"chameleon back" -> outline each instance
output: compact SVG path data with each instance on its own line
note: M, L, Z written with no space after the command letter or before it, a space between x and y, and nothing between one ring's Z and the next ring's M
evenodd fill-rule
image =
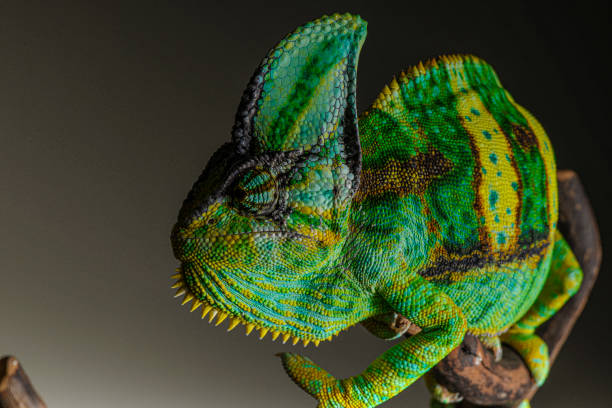
M403 228L399 232L402 249L411 269L444 290L464 312L470 332L492 334L505 330L526 312L539 292L547 276L557 219L556 174L552 147L540 124L504 90L492 68L483 61L471 56L447 56L410 69L391 82L359 120L362 160L361 182L353 203L360 217L352 222L362 224L368 220L380 219L380 208L394 202L400 210L389 213ZM372 224L370 234L381 233Z

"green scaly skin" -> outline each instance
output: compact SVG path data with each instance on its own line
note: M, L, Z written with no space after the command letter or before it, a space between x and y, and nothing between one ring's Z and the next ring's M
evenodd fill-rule
M349 14L326 16L297 29L270 51L252 77L240 103L231 140L215 153L186 199L172 233L173 250L181 265L176 276L177 295L184 295L183 304L193 300L192 311L202 306L204 316L218 317L217 324L229 317L229 329L245 323L248 334L257 327L261 335L318 343L359 322L381 338L393 337L379 322L399 312L424 330L394 345L358 375L339 381L307 358L287 352L280 356L290 378L318 400L320 407L373 407L392 397L418 379L461 342L466 332L492 338L506 332L505 339L521 352L539 384L547 374L547 355L532 330L553 314L580 284L580 270L567 244L556 231L557 209L555 166L551 144L538 122L503 89L490 65L473 56L445 56L410 69L396 77L358 121L355 97L357 60L366 32L366 22Z

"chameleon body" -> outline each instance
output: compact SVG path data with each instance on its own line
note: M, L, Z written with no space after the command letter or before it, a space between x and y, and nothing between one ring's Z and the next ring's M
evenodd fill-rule
M320 407L374 407L402 391L459 345L467 331L479 336L491 347L499 350L499 337L520 352L539 385L548 373L547 347L533 331L557 310L580 286L581 271L568 245L557 231L557 197L555 165L551 143L537 120L513 100L489 65L474 56L445 56L411 68L394 78L370 107L358 118L355 99L357 59L366 34L366 22L349 14L322 17L295 30L268 53L249 82L238 110L231 140L214 154L184 202L172 234L173 251L181 263L176 276L177 295L219 323L229 317L229 331L243 322L248 334L257 327L260 337L318 343L361 321L373 333L384 338L394 337L378 322L398 312L422 328L420 333L397 343L356 376L339 381L305 357L291 353L280 354L290 378L318 400ZM430 377L428 384L439 404L454 402Z

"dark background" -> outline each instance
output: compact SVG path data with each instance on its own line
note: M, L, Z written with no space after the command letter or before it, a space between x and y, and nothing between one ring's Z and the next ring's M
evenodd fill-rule
M393 4L373 0L338 3L305 0L270 3L205 2L201 1L145 2L12 2L0 1L0 307L0 354L14 354L22 360L35 385L51 407L243 407L314 407L314 401L290 382L273 353L292 347L242 336L243 327L227 335L224 329L209 327L173 300L169 277L176 265L170 250L169 232L181 202L213 151L227 139L242 89L265 52L297 25L334 11L358 13L369 22L369 35L361 53L358 83L359 110L365 109L393 74L421 60L444 53L471 52L490 62L513 97L540 119L555 146L559 167L578 171L598 216L605 249L612 234L610 207L610 70L606 60L610 52L610 10L605 2L572 4L519 2L409 1ZM534 407L608 407L612 397L610 345L610 276L605 252L603 269L592 296L542 390L536 395ZM340 377L356 374L390 345L355 327L333 342L303 352ZM424 407L428 398L420 382L388 403L386 407Z

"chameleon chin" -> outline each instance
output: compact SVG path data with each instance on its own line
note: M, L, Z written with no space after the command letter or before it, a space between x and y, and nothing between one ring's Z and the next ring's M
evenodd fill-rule
M390 333L367 321L378 315L401 313L424 330L396 344L357 375L340 381L300 354L281 353L282 364L293 381L318 400L319 407L374 407L404 390L460 344L467 331L477 336L500 357L502 340L521 354L538 385L548 376L547 345L533 332L577 291L583 277L572 251L557 229L558 210L555 162L551 143L537 120L511 97L488 64L472 55L446 55L415 66L397 75L365 112L358 116L355 91L358 56L366 34L366 23L355 15L324 16L297 29L269 51L253 75L239 105L231 141L217 150L185 199L172 233L172 247L180 265L174 277L178 296L218 325L229 319L228 331L244 323L247 335L257 328L262 339L269 333L274 340L319 344L360 321L375 335L387 339ZM450 404L461 396L442 393L432 377L427 379L435 399Z

